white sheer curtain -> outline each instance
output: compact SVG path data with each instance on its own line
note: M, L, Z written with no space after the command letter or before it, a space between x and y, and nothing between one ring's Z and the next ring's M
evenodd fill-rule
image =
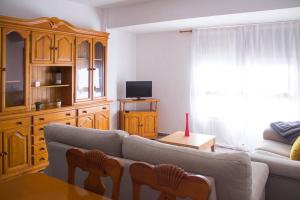
M299 99L300 81L300 21L278 22L277 23L254 25L248 25L242 26L193 30L191 72L191 89L190 91L192 131L216 135L218 144L249 150L253 149L262 138L262 132L272 121L281 120L300 120L300 103Z

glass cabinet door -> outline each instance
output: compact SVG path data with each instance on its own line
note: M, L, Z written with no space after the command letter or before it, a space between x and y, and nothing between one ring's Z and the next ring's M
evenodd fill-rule
M91 86L90 88L91 82L91 50L92 46L91 45L92 41L88 39L84 40L77 39L77 43L76 66L76 91L75 96L76 94L76 100L90 100L91 98Z
M105 79L104 81L105 73L105 65L104 67L105 59L105 48L100 42L96 41L95 43L94 41L94 49L93 68L93 97L96 98L102 97L105 96Z
M4 64L2 70L3 82L4 97L2 97L2 106L4 110L9 110L19 108L25 108L28 104L26 99L27 95L27 80L26 76L28 69L27 65L28 61L28 46L29 32L23 31L4 29L4 33L5 35L3 43Z

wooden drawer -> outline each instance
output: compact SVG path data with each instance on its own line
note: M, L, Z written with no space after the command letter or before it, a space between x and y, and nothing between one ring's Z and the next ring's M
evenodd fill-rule
M46 143L45 145L45 143L41 143L37 145L33 145L32 148L32 153L33 155L37 155L47 153Z
M30 117L28 117L26 118L15 119L9 120L0 121L0 129L8 129L15 128L21 126L29 126L30 124Z
M40 134L32 136L32 145L43 144L45 143L45 138L43 133L41 134Z
M80 116L99 112L106 110L109 110L109 106L107 105L103 105L101 106L92 107L82 108L78 109L78 116Z
M70 118L66 119L57 121L53 121L53 122L62 124L76 126L76 119L74 118ZM34 135L43 134L44 132L44 126L47 124L42 124L40 125L35 125L33 128L33 133Z
M70 119L58 120L60 121L55 121L55 123L58 123L66 125L76 126L76 119L74 118L68 118Z
M48 161L48 153L43 153L45 154L34 155L32 158L33 165L37 165Z
M69 110L71 111L67 111L52 113L41 115L33 116L33 124L38 124L50 122L57 121L61 119L63 119L69 117L75 117L76 115L76 114L75 110Z

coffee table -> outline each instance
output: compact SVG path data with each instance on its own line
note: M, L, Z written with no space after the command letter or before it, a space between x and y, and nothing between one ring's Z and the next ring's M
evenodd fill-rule
M185 133L182 131L178 131L173 133L158 140L159 141L165 143L181 146L189 147L202 150L206 150L206 149L210 148L213 153L215 150L215 136L211 135L196 133L190 133L190 136L188 137L184 137Z

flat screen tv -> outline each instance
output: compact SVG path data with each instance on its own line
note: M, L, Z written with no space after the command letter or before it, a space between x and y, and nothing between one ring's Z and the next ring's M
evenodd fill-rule
M126 98L135 98L140 99L143 97L152 97L152 81L127 81L126 84Z

